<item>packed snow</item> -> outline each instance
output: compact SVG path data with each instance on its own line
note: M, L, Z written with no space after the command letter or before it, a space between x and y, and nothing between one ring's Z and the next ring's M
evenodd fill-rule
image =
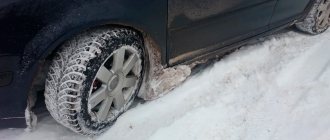
M118 118L117 122L104 135L92 139L107 140L220 140L270 140L328 140L330 136L330 38L330 31L320 35L314 36L289 31L262 39L256 44L245 46L208 67L191 77L183 84L175 89L169 94L159 99L139 104ZM9 129L0 131L0 140L34 140L39 139L60 140L88 139L74 133L58 124L48 115L41 116L37 128L34 132L26 132L22 129Z

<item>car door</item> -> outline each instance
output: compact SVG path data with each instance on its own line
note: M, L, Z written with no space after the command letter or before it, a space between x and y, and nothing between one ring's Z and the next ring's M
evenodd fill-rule
M170 59L168 64L172 65L195 57L224 47L230 44L257 34L267 30L276 2L276 0L168 0L168 44L167 57Z
M275 26L277 26L281 24L284 24L293 19L300 14L302 14L305 9L312 0L278 0L278 1L275 7L274 14L272 18L271 23Z

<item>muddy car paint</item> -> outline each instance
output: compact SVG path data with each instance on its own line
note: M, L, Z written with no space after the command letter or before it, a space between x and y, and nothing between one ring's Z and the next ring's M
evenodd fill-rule
M310 0L234 0L208 0L204 1L194 0L169 0L169 18L168 22L169 28L168 54L170 66L189 60L207 52L211 52L219 50L239 41L261 34L270 30L272 24L275 27L289 22L301 15L306 8Z

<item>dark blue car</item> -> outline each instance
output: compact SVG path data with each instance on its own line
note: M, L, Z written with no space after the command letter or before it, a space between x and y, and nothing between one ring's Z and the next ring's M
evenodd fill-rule
M46 107L54 119L65 126L78 133L89 136L99 135L112 125L118 116L125 112L131 105L136 96L146 100L151 100L157 98L173 88L190 74L191 64L200 60L208 60L227 53L255 39L294 25L300 30L315 35L323 32L330 26L330 0L1 0L0 7L0 128L21 127L33 128L36 124L36 114L40 113ZM175 77L169 77L170 73L174 73Z

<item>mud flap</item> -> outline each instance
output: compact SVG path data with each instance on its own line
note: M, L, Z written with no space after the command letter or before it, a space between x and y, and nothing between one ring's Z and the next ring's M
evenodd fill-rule
M37 123L37 116L32 110L32 109L34 106L36 102L37 98L36 94L29 94L27 102L27 106L25 110L25 117L27 128L26 127L25 131L29 132L33 131L36 127Z

